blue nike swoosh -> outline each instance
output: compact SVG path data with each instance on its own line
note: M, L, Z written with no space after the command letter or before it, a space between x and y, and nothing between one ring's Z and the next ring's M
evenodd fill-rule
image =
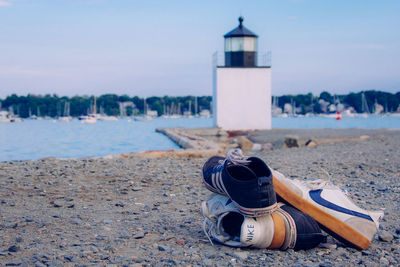
M337 205L323 198L322 199L321 192L322 194L322 189L317 189L319 190L313 190L309 192L309 194L312 200L321 205L330 209L343 213L355 216L366 219L372 221L373 221L371 217L368 215L351 210L345 208Z

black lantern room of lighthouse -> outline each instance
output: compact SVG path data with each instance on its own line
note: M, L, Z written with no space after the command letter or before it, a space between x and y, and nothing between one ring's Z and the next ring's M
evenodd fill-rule
M239 26L234 29L228 33L224 35L225 43L225 67L256 67L257 63L257 38L258 36L243 26L243 17L239 17Z

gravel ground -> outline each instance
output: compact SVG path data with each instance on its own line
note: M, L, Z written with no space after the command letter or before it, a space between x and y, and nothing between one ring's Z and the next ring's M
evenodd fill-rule
M223 265L338 266L360 265L373 266L400 266L400 196L400 135L390 135L356 142L277 150L255 153L273 167L289 177L300 179L328 179L349 191L357 204L364 208L375 209L385 208L385 216L378 233L367 250L359 251L337 243L337 248L318 248L305 251L286 251L251 249L238 249L217 245L212 246L202 232L202 217L199 211L200 204L210 193L201 185L201 167L207 158L147 158L134 157L107 159L103 158L70 160L45 159L37 161L0 162L0 266L109 266L154 265L158 266L181 265Z

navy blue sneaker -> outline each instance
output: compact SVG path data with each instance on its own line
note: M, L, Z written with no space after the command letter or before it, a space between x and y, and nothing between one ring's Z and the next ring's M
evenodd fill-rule
M228 152L227 158L216 156L210 158L203 166L203 182L207 189L215 193L227 196L231 199L240 212L246 216L257 217L274 212L278 208L275 191L273 185L272 173L269 167L260 159L256 157L245 158L240 149L235 149Z

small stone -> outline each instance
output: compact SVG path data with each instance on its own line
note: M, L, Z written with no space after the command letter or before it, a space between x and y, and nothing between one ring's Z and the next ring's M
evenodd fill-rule
M316 146L318 144L316 142L310 139L305 143L305 146L310 147Z
M59 202L54 202L53 207L58 208L62 207L62 204Z
M384 242L391 242L393 239L393 235L390 234L390 233L386 231L382 231L379 235L379 240L383 241Z
M8 250L10 252L18 252L20 249L20 247L15 245L13 245L9 247Z
M123 207L126 205L122 202L118 202L114 205L116 206L119 207Z
M71 222L72 224L79 225L81 224L81 220L75 219L74 218Z
M130 190L135 191L140 191L144 188L140 187L134 187Z
M181 245L185 245L186 242L185 239L181 238L181 239L176 240L176 244Z
M106 238L106 236L101 235L97 235L96 238L96 240L105 240Z
M158 245L158 250L161 251L167 251L167 252L171 250L171 248L167 245Z
M65 259L71 262L74 262L78 260L72 255L65 255L64 258Z
M39 261L38 260L35 264L35 267L45 267L48 266L44 264Z
M8 262L10 263L6 263L5 266L19 266L23 263L21 262Z
M254 143L253 146L252 151L262 151L262 144Z
M104 222L104 224L111 224L112 222L112 220L110 219L106 219L102 222Z
M289 148L295 147L299 147L299 138L296 136L286 136L284 142L285 146Z
M140 263L145 261L145 259L143 258L139 258L135 257L130 259L135 263Z
M249 151L253 149L254 145L254 143L250 141L247 137L243 136L239 136L237 139L237 142L240 148L245 151Z
M238 252L234 252L234 255L238 258L242 260L244 260L248 258L248 252L244 251L236 251Z
M337 248L337 244L328 242L324 243L320 243L319 246L319 247L329 249L335 249Z
M262 151L268 151L272 150L273 145L271 144L273 143L266 143L262 144Z
M109 258L109 256L107 255L99 255L100 259L103 260L108 260Z
M142 232L139 232L134 235L133 236L134 239L140 239L144 237L145 236L145 232L141 231Z
M371 252L364 250L360 253L364 256L368 256L371 255Z
M23 238L21 237L16 237L16 242L19 243L23 241Z

